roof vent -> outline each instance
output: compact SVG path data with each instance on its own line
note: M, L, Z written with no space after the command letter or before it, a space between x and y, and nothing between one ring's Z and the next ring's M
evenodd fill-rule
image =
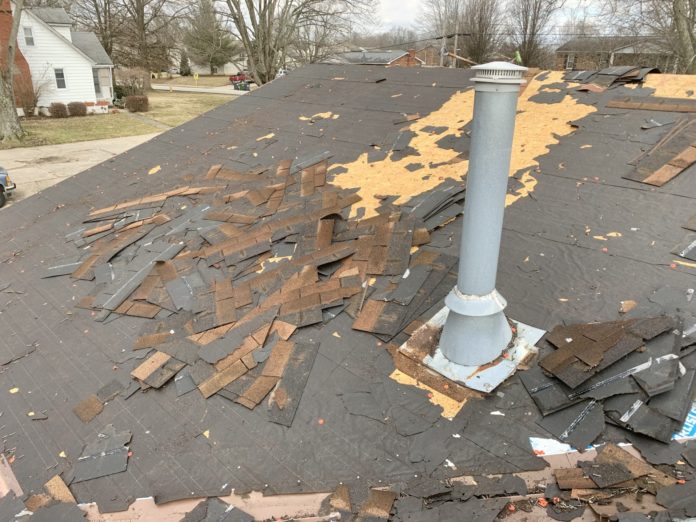
M479 82L505 84L525 84L524 75L528 68L511 63L498 61L474 66L471 68L476 71L476 75L471 81Z

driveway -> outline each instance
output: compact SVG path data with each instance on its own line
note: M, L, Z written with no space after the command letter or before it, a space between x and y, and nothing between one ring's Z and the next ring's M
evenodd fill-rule
M38 147L18 148L6 150L0 150L0 164L8 170L11 178L17 185L17 189L8 200L7 206L47 188L66 178L76 174L153 138L157 133L143 135Z
M249 91L243 91L235 90L231 84L218 87L200 87L164 84L153 84L151 86L153 90L164 91L172 91L196 93L221 94L225 94L235 96L239 96L245 94Z

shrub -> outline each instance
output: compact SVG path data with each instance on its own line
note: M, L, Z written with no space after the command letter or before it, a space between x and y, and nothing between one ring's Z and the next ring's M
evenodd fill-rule
M66 105L62 103L58 102L54 102L50 104L49 110L51 117L56 118L64 118L68 117L68 111Z
M70 102L68 105L69 116L87 116L87 107L85 103L81 102Z
M125 107L128 111L133 112L147 112L149 109L149 101L147 96L143 95L132 95L125 98Z
M146 70L137 68L119 68L115 70L115 85L114 93L117 98L124 98L133 95L144 95L145 81L149 73Z

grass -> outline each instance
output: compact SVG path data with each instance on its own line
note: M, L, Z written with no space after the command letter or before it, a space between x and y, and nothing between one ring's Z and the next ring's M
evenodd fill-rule
M163 129L149 124L141 118L135 118L124 112L61 119L45 118L31 118L22 120L22 125L27 136L20 142L0 144L0 149L8 149L18 147L31 147L139 135L158 132ZM234 99L234 96L177 92L171 93L154 91L149 94L150 111L141 115L172 127L182 124L209 110Z
M197 93L171 92L156 91L149 93L150 109L145 115L167 125L174 127L184 123L203 113L235 99L235 96Z
M152 83L158 84L188 86L209 87L218 87L228 85L230 84L228 75L204 76L200 74L197 84L193 76L182 76L169 79L167 78L157 79L153 79Z
M33 118L22 120L22 126L26 134L22 142L13 146L30 147L45 145L50 145L137 135L157 132L159 129L131 118L125 114L109 114L59 119L45 118ZM1 149L12 148L12 145L0 144Z

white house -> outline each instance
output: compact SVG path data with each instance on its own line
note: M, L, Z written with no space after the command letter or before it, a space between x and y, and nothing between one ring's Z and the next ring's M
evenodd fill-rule
M243 70L236 64L231 62L229 62L220 67L214 68L214 75L223 75L228 76L238 74ZM201 75L210 75L210 67L206 65L204 66L196 64L191 61L190 67L193 74L197 73Z
M35 92L38 93L38 108L44 109L54 102L85 102L90 112L108 112L108 107L113 101L113 63L94 33L76 31L72 30L72 23L66 11L61 8L26 8L22 11L18 39L18 46L28 63Z

